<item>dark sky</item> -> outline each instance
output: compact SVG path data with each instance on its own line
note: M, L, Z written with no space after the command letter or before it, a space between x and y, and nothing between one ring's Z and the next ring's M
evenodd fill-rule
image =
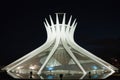
M73 14L73 18L77 18L78 25L77 26L75 33L75 41L81 46L96 55L105 60L109 60L110 57L114 57L115 56L119 57L120 51L120 10L119 3L117 2L113 2L110 0L109 1L103 0L105 1L98 0L92 1L94 0L83 0L78 2L74 1L63 1L58 0L54 1L50 0L47 1L43 0L36 1L34 0L34 2L30 1L26 1L22 2L23 1L18 2L10 1L9 2L5 1L1 2L0 11L0 16L1 21L0 28L0 65L6 65L21 57L26 54L40 46L46 41L46 31L44 26L43 23L45 17L49 18L48 17L49 14L54 15L54 13L59 12L66 12L68 16Z

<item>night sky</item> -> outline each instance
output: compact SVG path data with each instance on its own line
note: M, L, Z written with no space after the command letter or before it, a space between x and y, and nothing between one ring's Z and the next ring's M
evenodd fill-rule
M45 28L43 24L44 18L48 18L48 14L54 15L54 13L59 12L65 12L68 16L73 15L73 18L77 18L78 25L77 26L75 33L75 41L82 47L86 49L94 54L99 57L107 61L109 61L110 57L119 57L120 51L120 7L118 2L113 2L110 0L109 1L103 0L105 1L98 0L92 1L94 0L83 0L78 2L74 1L63 1L58 0L54 1L50 0L47 1L43 0L36 1L34 0L34 2L30 1L18 2L11 1L7 2L5 1L1 2L0 7L0 17L1 21L0 26L0 65L6 65L12 62L26 54L40 46L46 41L46 32Z

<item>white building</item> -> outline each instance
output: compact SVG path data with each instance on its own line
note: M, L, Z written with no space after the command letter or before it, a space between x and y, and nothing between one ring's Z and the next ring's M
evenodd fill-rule
M4 69L6 70L8 74L15 78L24 78L22 79L29 78L30 76L30 72L32 72L32 78L52 79L56 79L60 77L60 75L63 75L63 78L66 79L90 79L88 78L102 79L106 78L114 73L117 68L116 68L103 60L99 58L83 48L78 45L74 40L74 32L77 25L76 18L73 22L72 20L72 16L71 15L68 21L66 21L66 15L65 13L61 14L62 13L56 13L56 21L53 21L52 17L50 16L49 15L50 19L48 21L46 18L44 23L47 33L47 39L45 43L41 46L17 60L7 66L2 69ZM60 22L59 15L62 15L62 22Z

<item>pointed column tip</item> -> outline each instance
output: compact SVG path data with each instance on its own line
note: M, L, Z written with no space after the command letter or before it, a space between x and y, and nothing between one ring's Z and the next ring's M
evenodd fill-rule
M51 25L49 24L47 19L45 18L46 25L49 26Z
M50 14L49 16L51 24L51 25L55 25L54 24L53 20Z
M62 23L64 26L65 22L66 14L63 14L63 18Z

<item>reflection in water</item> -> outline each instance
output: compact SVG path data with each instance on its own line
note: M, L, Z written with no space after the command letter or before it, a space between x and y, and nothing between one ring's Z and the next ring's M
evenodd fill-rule
M69 70L56 70L56 68L54 67L46 67L42 74L40 75L38 75L36 70L32 70L32 73L31 70L20 69L18 70L19 69L10 72L12 73L12 74L17 76L18 77L28 79L28 78L39 79L61 79L59 78L66 79L81 79L79 78L83 75L81 71L81 74L79 71ZM109 71L105 69L104 70L102 69L97 69L97 67L95 66L91 66L96 70L93 70L89 71L85 77L83 78L86 79L104 79L106 76L107 75L109 74ZM62 77L59 75L62 74ZM59 69L58 66L57 69Z
M52 75L48 75L47 79L48 78L49 79L53 79L55 77Z
M91 79L96 79L100 76L97 74L90 76L93 78Z

